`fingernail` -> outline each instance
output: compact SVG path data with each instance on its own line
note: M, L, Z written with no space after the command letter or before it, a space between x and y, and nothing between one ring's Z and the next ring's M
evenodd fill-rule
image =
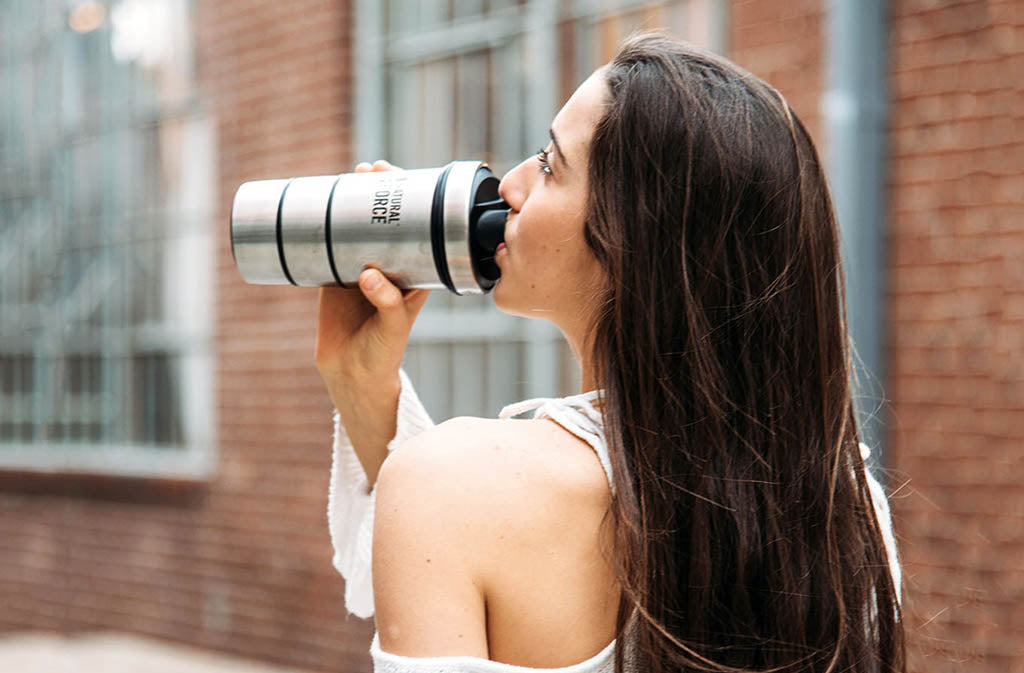
M372 272L368 274L364 282L364 287L370 290L374 290L381 285L381 276L379 272Z

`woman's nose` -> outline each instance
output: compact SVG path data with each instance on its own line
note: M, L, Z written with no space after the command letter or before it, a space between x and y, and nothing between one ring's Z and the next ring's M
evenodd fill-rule
M523 167L523 163L520 164L511 169L504 175L499 184L498 193L513 210L518 211L520 210L526 194L524 182L521 171Z

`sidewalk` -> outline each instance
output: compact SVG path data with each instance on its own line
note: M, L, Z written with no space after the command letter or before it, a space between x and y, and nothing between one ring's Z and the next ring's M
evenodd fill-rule
M191 673L305 673L304 671L265 664L237 657L130 634L103 632L70 637L47 633L31 632L0 637L0 671L14 673L176 673L184 671Z

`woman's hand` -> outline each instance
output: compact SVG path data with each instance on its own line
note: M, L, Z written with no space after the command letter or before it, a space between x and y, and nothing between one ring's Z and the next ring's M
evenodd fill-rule
M347 406L354 396L394 389L398 382L398 372L413 323L431 293L429 289L400 290L377 269L367 268L359 275L359 289L320 288L315 358L316 365L337 408ZM355 167L355 172L402 170L380 159L372 165L363 161Z
M320 288L315 361L354 450L372 487L388 452L387 445L396 434L398 403L401 387L399 370L414 320L428 299L430 292L427 288L402 291L376 269L366 269L358 276L359 289ZM401 170L380 159L372 165L364 162L355 167L355 172Z

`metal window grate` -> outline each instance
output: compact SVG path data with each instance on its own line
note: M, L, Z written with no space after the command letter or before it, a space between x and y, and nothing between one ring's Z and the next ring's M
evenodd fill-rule
M0 4L0 468L201 476L212 464L212 421L208 412L197 413L197 403L211 409L212 383L210 359L212 252L206 225L213 209L212 122L203 115L194 74L192 0L121 1L104 3L92 22L74 14L80 4L48 0Z

